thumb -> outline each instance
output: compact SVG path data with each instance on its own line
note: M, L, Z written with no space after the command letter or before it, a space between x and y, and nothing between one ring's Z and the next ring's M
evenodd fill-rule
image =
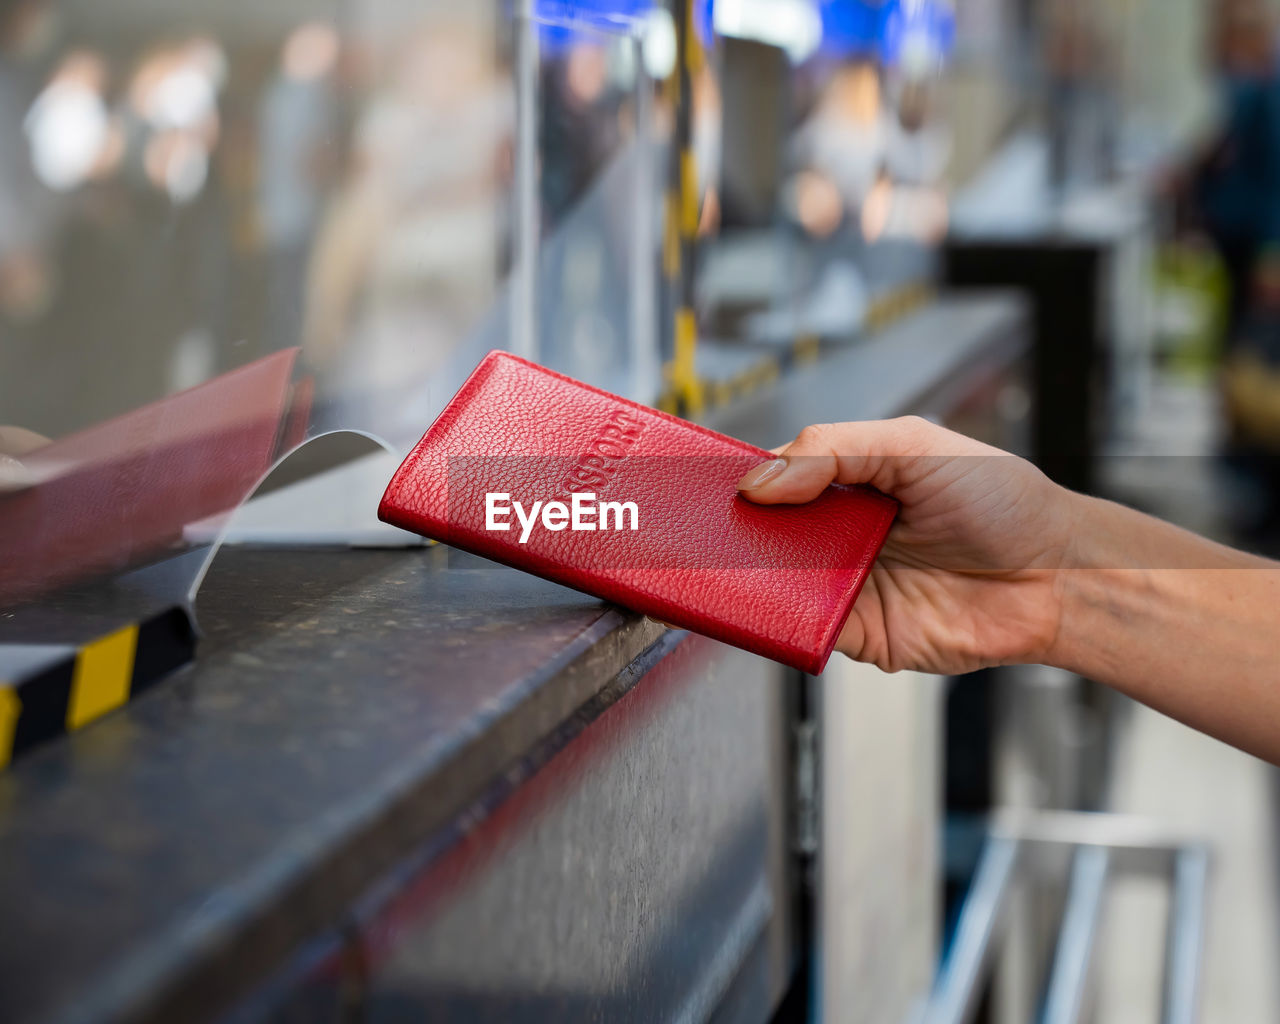
M25 466L15 458L4 454L0 454L0 494L24 489L32 484L31 475Z
M950 454L959 436L918 417L906 417L898 419L812 426L807 428L773 460L754 468L739 481L738 488L745 498L761 504L799 504L815 499L830 483L867 484L891 495L905 484L910 463L922 455Z

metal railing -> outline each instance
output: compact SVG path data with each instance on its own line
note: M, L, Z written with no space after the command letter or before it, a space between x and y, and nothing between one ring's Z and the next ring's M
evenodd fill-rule
M1063 915L1040 1019L1043 1024L1073 1024L1083 1019L1087 1006L1100 921L1108 883L1124 874L1154 875L1168 881L1171 895L1162 996L1161 1024L1192 1024L1198 1016L1210 858L1208 846L1176 837L1148 822L1116 815L1063 812L1039 812L995 817L959 920L951 949L928 1004L923 1024L965 1024L973 1019L1005 927L1016 882L1060 872L1064 856L1070 858L1070 874Z

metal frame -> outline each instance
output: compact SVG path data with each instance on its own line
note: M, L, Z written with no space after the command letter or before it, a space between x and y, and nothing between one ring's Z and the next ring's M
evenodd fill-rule
M1115 815L1066 812L996 815L959 920L952 947L925 1012L923 1024L963 1024L973 1019L1004 928L1015 885L1023 879L1061 878L1067 857L1072 865L1064 912L1041 1018L1043 1024L1076 1024L1085 1014L1101 913L1109 880L1121 874L1149 874L1165 878L1172 888L1161 1009L1161 1024L1190 1024L1197 1020L1210 862L1208 845L1176 836L1146 821Z

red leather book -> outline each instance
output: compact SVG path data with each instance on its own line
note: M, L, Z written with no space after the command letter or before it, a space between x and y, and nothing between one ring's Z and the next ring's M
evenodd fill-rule
M380 503L382 520L812 673L821 673L897 512L897 503L872 489L834 485L804 506L756 506L737 495L736 482L769 452L586 385L503 352L487 355L395 473Z

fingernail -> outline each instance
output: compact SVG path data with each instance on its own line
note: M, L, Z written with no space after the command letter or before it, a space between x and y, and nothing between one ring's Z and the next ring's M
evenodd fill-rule
M737 484L737 490L753 490L780 476L787 468L787 461L783 458L777 458L753 468Z
M31 477L29 471L21 462L6 455L0 455L0 492L21 490L31 485Z

